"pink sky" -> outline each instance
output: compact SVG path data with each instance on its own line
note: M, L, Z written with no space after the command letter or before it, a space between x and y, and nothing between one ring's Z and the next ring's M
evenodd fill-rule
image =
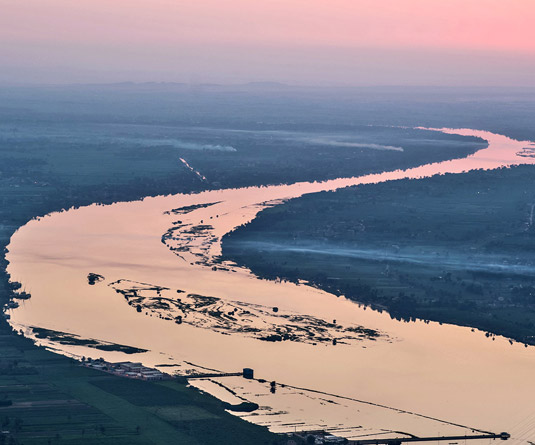
M535 0L196 0L0 0L0 62L4 69L2 80L39 74L49 81L63 81L172 80L230 81L275 80L296 83L338 83L346 84L395 83L468 84L528 84L535 65Z

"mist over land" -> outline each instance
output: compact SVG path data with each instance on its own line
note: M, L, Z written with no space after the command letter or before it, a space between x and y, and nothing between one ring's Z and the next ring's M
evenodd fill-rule
M298 88L278 84L216 85L124 84L2 88L0 92L0 184L2 188L0 233L4 248L15 231L35 216L94 203L109 204L152 196L321 180L363 175L467 156L487 146L483 139L426 131L415 127L471 127L501 133L520 140L534 140L535 134L530 122L535 108L535 92L513 88L487 89L447 88ZM274 207L224 241L224 254L250 268L261 277L301 280L406 320L419 318L476 327L531 343L532 330L531 235L530 215L532 166L516 170L467 174L386 184L309 196ZM260 441L277 440L265 430L226 414L219 400L200 398L179 382L165 383L163 388L180 399L162 395L160 384L132 382L84 369L80 376L67 359L64 363L48 352L34 359L34 345L19 337L13 337L23 352L12 353L30 377L17 377L25 385L61 370L71 377L53 380L58 392L49 396L59 400L77 378L75 397L88 404L87 393L94 392L95 420L104 426L104 433L98 428L99 439L141 444L153 431L147 422L160 422L162 438L179 434L184 442L201 437L201 444L221 441L221 430L230 443L248 437ZM308 328L309 317L298 320L327 347L343 347L346 326L325 319ZM48 336L39 339L70 344L105 344L108 349L138 351L133 345L82 337L51 329ZM150 286L136 297L140 308L168 318L163 298L177 298L175 288L160 295ZM214 300L214 311L198 316L198 326L221 326L219 307L241 316L245 307ZM282 335L276 320L268 334L250 334L264 343L300 342L298 335ZM104 420L109 393L120 398L120 407L135 420ZM60 419L63 411L57 410L55 426L41 428L45 435L66 434L72 426ZM168 414L170 402L176 413L178 400L197 416L195 421ZM272 320L286 319L286 312L267 306L253 310ZM28 429L21 432L32 441L31 427L39 422L40 414L32 409L24 418ZM18 292L4 272L2 284L5 301ZM194 306L213 296L188 295L178 304ZM73 410L71 416L83 425L84 410ZM231 320L233 335L242 336L239 321ZM186 236L194 238L204 229L205 221ZM10 396L15 403L24 402L26 395ZM272 211L276 221L263 228ZM33 304L30 300L16 300L21 307ZM255 388L269 393L269 382ZM376 341L386 343L390 337L380 335ZM133 303L124 309L138 314ZM307 335L305 343L317 343Z
M0 349L0 445L165 445L304 444L397 445L416 440L475 445L495 439L518 445L534 444L535 244L535 3L531 0L276 0L181 1L171 0L0 0Z

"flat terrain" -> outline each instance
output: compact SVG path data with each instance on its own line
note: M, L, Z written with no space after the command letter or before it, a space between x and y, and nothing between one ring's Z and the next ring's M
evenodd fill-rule
M200 444L221 443L276 443L278 439L263 428L247 423L224 411L222 403L218 400L176 381L153 383L117 377L82 367L75 361L34 346L28 339L14 335L3 322L0 329L0 420L4 433L9 439L0 439L0 443L41 444L71 443L104 444L159 444L182 443Z
M414 317L475 327L535 345L535 261L533 257L535 246L535 167L523 166L486 172L480 171L459 175L448 175L418 180L406 180L344 189L339 191L308 195L264 211L249 225L230 234L223 240L224 257L246 265L263 278L305 279L320 287L381 310L386 309L393 317L408 320Z
M268 90L208 87L193 89L181 85L135 85L89 86L0 89L0 249L5 249L13 232L34 217L75 206L133 200L152 195L200 191L208 188L235 187L349 176L466 155L481 147L481 141L390 127L395 126L469 126L504 132L517 137L529 137L530 117L535 109L534 92L517 91L497 93L487 100L488 92L444 91L395 90L379 92L366 89L355 91ZM118 379L79 367L71 360L38 348L11 332L5 320L0 318L0 406L1 431L8 431L10 443L265 443L278 437L227 414L219 402L177 383L148 384ZM3 256L0 261L0 303L6 304L11 294ZM320 257L319 269L310 261L310 270L316 273L324 266ZM182 157L195 171L185 168Z

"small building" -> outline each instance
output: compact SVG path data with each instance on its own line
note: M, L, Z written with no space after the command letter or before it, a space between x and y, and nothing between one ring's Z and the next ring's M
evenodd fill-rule
M107 369L105 365L98 363L93 363L89 365L92 368L98 370L105 370Z
M120 362L116 364L118 368L122 369L126 372L133 372L137 373L141 372L141 371L143 367L141 363L137 362L136 363L130 362Z
M162 380L164 376L162 372L155 370L153 370L149 372L143 372L141 375L142 379L149 381Z
M251 368L243 368L243 372L242 374L244 378L249 379L254 379L254 370Z
M326 434L323 438L324 443L327 444L341 444L345 443L345 439L342 437L335 436L330 434Z

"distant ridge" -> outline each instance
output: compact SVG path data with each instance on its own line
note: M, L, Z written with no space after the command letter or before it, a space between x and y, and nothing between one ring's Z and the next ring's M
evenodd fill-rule
M122 82L104 83L85 83L54 85L42 85L48 88L66 88L89 89L97 89L136 90L141 91L146 90L150 91L177 90L183 91L188 90L232 91L237 89L246 91L275 90L302 89L304 87L298 86L294 86L278 82L264 81L256 81L252 82L231 84L211 83L195 83L155 81L140 82L128 81L120 81Z
M243 84L243 85L255 87L266 87L281 88L285 88L292 87L289 85L284 83L272 81L252 81L254 82L250 82Z

